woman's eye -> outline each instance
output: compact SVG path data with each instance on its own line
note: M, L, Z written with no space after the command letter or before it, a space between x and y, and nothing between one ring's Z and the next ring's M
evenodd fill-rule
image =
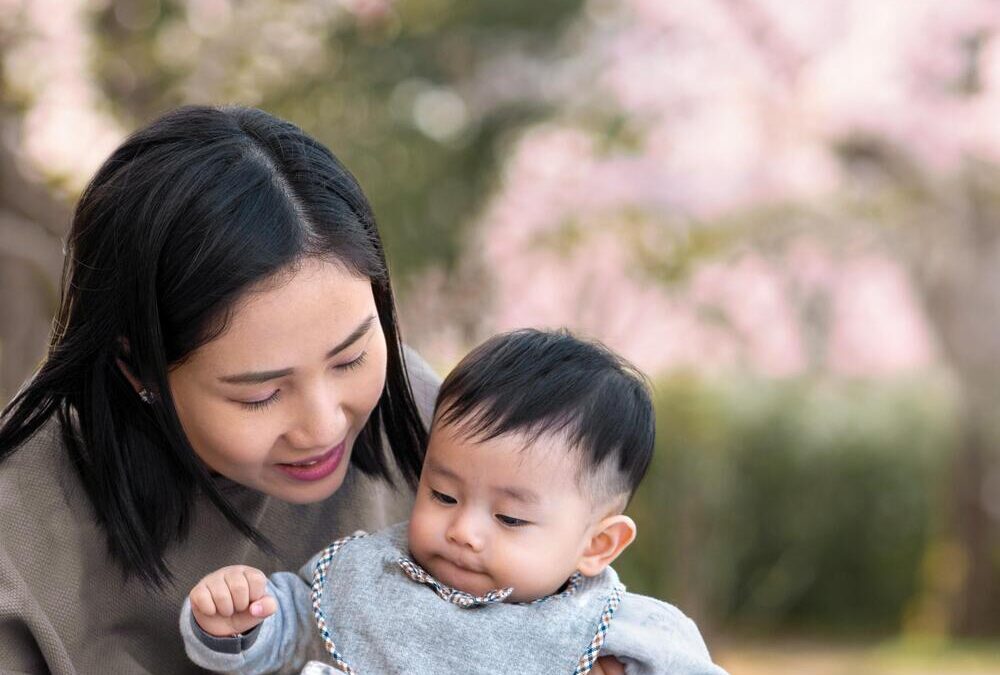
M530 524L528 521L500 514L496 514L496 519L502 524L508 527L519 527Z
M343 364L339 364L333 367L337 370L344 371L350 371L355 370L363 366L367 357L367 353L365 350L356 358L349 362Z
M435 490L431 490L431 495L434 500L444 504L452 505L457 503L456 499L446 494L439 492Z
M251 410L260 410L265 408L276 402L280 394L280 389L274 391L270 396L264 399L253 401L238 401L245 408Z

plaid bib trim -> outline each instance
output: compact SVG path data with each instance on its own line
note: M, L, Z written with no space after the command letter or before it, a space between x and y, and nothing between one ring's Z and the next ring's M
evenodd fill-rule
M396 562L410 580L429 586L441 599L466 608L504 602L513 591L513 587L501 589L494 589L481 596L474 596L466 592L447 586L436 579L412 559L405 557L399 557ZM580 572L575 572L567 581L563 591L528 602L510 604L532 605L569 596L576 592L582 578Z
M365 537L368 533L360 532L337 540L325 548L315 566L311 590L311 598L314 617L325 647L331 658L332 665L347 675L359 675L357 671L347 663L337 649L330 632L324 613L321 608L322 592L333 556L345 545L351 541ZM444 585L439 582L409 558L401 557L396 561L404 573L413 581L427 585L442 599L464 608L501 603L511 594L513 588L495 589L481 596L475 596ZM615 612L620 604L625 588L622 584L618 583L614 587L602 613L594 636L579 661L572 675L588 675L598 658ZM572 595L579 587L582 576L578 571L571 576L562 592L535 600L529 603L516 603L531 605Z
M513 592L513 588L495 589L481 596L477 596L446 586L438 581L420 566L410 559L405 557L399 557L397 562L401 569L411 580L428 586L442 599L463 608L467 608L503 602Z
M359 532L352 535L336 540L325 549L316 564L314 571L311 592L312 605L315 621L323 640L326 651L330 654L333 665L348 675L358 675L357 671L346 663L334 644L325 616L321 608L322 591L333 556L348 542L367 536L365 532Z
M573 675L585 675L590 672L599 657L605 641L607 632L609 628L615 612L620 604L625 588L621 583L615 585L603 611L595 634L590 644L581 657Z

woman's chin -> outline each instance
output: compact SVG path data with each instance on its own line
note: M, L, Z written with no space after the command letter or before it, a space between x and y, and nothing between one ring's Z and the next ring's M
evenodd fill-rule
M336 492L336 488L320 492L310 491L281 491L280 493L270 492L268 495L290 504L301 505L305 505L317 503L324 501L330 497Z
M305 482L290 480L286 476L278 475L276 480L268 481L267 485L260 488L262 492L287 503L305 505L324 501L332 496L344 484L345 472L339 471L334 474L316 482Z

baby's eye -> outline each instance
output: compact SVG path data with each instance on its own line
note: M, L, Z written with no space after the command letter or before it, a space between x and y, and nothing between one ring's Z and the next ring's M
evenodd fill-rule
M446 494L439 492L435 490L431 489L430 491L433 499L441 503L451 505L458 503L456 499Z
M508 527L519 527L530 524L529 522L524 520L500 514L496 514L496 519L502 524Z

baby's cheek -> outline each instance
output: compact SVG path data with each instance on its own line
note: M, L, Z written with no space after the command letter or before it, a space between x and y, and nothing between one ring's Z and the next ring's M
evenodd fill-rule
M499 573L503 575L506 585L524 588L526 584L530 584L536 577L536 566L533 554L537 553L534 547L526 544L505 546L502 555L498 557L497 564L499 568Z
M422 558L427 551L429 546L429 540L433 529L429 521L427 510L423 506L419 497L411 515L408 533L408 542L411 553L415 559Z
M558 548L549 539L542 542L533 542L534 545L524 547L519 553L516 563L519 575L523 578L530 579L533 585L533 593L537 596L545 595L554 591L565 579L563 572L567 564L564 556L559 553Z

